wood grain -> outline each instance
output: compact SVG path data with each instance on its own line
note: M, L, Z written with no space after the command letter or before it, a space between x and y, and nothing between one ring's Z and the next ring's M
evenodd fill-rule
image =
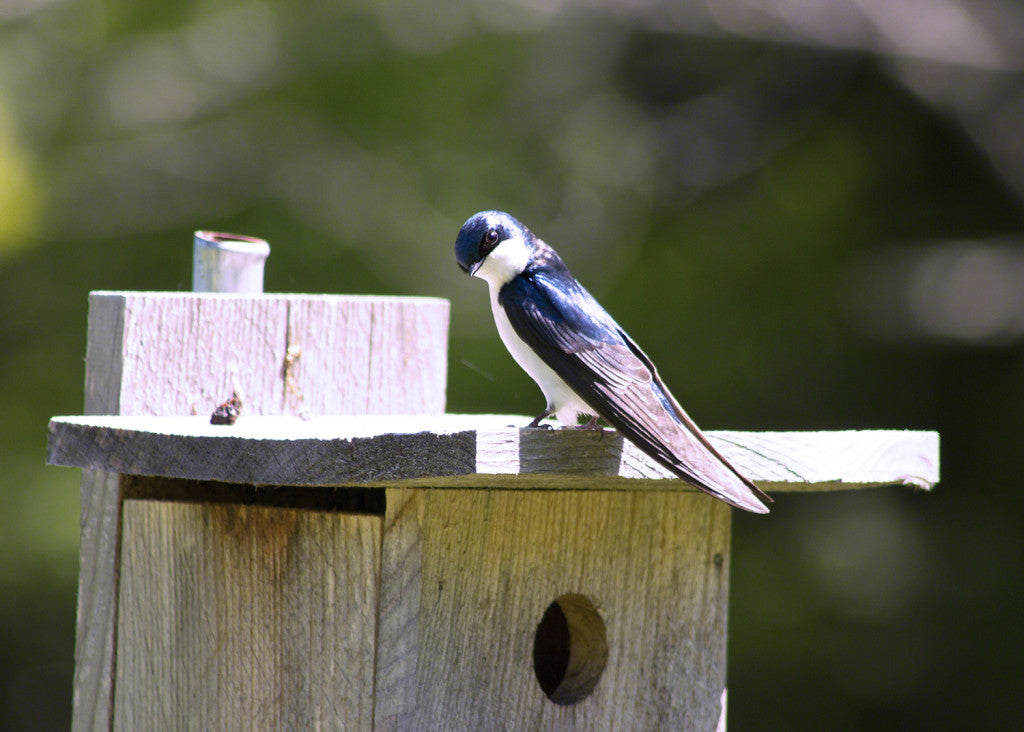
M291 381L283 385L286 404L282 414L438 414L443 413L447 372L447 302L416 298L342 298L304 297L289 298L288 343L299 354L290 373Z
M720 717L720 701L724 690L730 508L698 493L549 492L389 489L384 534L378 674L378 729L714 729ZM572 706L560 706L548 700L534 676L532 650L536 628L549 604L564 593L580 593L594 601L607 627L608 663L594 693Z
M106 359L112 368L92 376L113 394L102 413L140 415L207 415L236 389L243 396L245 415L320 414L443 413L447 360L448 302L438 299L357 296L299 295L243 295L196 293L96 293L90 295L90 307L105 316L91 334L100 342L114 340Z
M525 420L512 415L325 417L306 420L283 417L240 417L233 427L213 426L204 418L60 417L50 421L50 463L137 474L235 482L321 486L347 485L610 490L687 490L691 488L610 430L601 433L579 430L531 430L508 426ZM938 434L902 430L792 433L708 432L709 437L745 475L769 491L850 489L892 484L928 489L938 481Z
M415 730L418 681L416 666L421 650L421 625L420 621L422 576L422 530L426 500L425 491L389 488L386 493L382 551L382 570L378 624L378 647L375 704L375 727L382 730Z
M120 532L119 512L120 506L119 475L104 471L84 470L81 483L80 559L76 622L75 659L73 682L73 731L110 730L115 658L115 628L117 607L116 584Z
M373 673L381 517L225 504L194 504L125 500L123 514L115 718L115 729L368 729L372 726Z
M80 559L76 630L72 729L77 732L110 730L112 720L112 700L114 681L117 598L117 570L120 534L120 490L118 474L100 470L83 470L81 485ZM124 308L122 298L90 298L84 392L84 409L86 414L119 414L123 366Z

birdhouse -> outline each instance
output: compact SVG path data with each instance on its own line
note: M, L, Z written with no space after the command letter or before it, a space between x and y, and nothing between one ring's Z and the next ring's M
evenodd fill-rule
M445 414L448 303L428 298L246 294L97 292L90 295L84 417L54 417L49 426L49 462L82 468L81 562L74 685L74 729L712 729L724 727L731 508L675 478L613 432L523 429L528 417ZM938 436L927 431L811 433L709 432L710 439L729 460L768 492L857 488L898 483L926 489L938 479ZM227 408L213 425L210 414L235 394L236 420Z

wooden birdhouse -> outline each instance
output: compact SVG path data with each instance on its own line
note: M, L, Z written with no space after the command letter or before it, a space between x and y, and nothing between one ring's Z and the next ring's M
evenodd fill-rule
M74 729L475 729L715 729L724 727L731 508L675 478L613 432L528 430L526 417L445 414L448 303L428 298L200 293L95 292L90 297L84 417L55 417L50 424L49 462L83 469L80 578L74 692ZM824 433L708 433L726 457L768 492L854 488L897 483L927 488L938 479L938 436L927 432L884 431ZM211 412L236 393L242 405L234 424L211 424Z

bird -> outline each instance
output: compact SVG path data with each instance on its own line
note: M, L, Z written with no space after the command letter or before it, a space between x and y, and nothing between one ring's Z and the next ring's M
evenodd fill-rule
M601 418L647 455L691 485L731 505L754 513L767 513L772 499L732 466L708 440L667 389L651 360L573 275L554 249L512 216L500 211L482 211L467 219L455 241L455 259L462 272L487 281L492 311L499 336L515 361L538 384L546 400L546 407L527 427L546 427L540 423L552 415L564 427L600 429L596 421ZM591 418L585 425L577 425L581 416Z

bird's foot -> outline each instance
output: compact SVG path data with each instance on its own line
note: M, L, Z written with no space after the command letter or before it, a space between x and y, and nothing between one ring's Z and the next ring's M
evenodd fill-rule
M526 428L530 428L553 429L549 424L541 424L542 420L550 416L553 411L549 409L546 409L529 423Z
M603 427L597 424L599 417L593 416L586 424L568 425L561 428L564 429L583 430L592 431L596 431L599 433L599 437L603 437L604 429Z

